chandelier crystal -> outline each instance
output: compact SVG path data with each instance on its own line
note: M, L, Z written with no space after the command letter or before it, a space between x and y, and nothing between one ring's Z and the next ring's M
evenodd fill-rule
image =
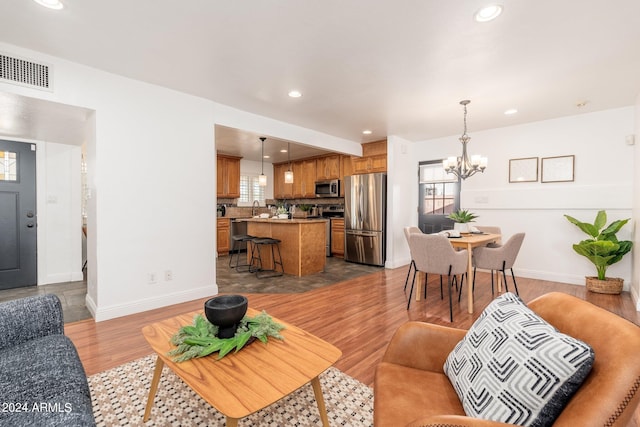
M487 166L487 158L479 155L472 155L470 159L467 152L467 145L471 138L467 134L467 106L470 102L470 100L464 100L459 102L464 108L464 130L463 134L459 139L462 144L462 157L457 157L453 156L449 157L443 161L443 167L446 173L450 173L456 175L458 178L463 180L474 175L476 172L483 172Z

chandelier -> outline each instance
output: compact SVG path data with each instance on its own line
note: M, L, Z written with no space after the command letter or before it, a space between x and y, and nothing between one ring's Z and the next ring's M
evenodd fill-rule
M464 108L464 130L463 134L459 139L462 144L462 157L449 157L443 161L443 167L446 173L451 173L463 180L474 175L476 172L484 172L487 165L487 158L479 155L474 155L469 158L467 151L467 145L471 138L467 134L467 105L471 102L468 100L464 100L459 102Z

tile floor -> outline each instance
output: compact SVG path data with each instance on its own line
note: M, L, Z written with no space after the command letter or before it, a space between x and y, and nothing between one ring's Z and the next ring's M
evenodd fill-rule
M326 261L325 271L304 277L286 275L279 277L258 279L254 273L244 272L238 272L234 269L229 267L229 256L218 257L217 268L217 281L220 293L299 293L381 270L383 267L370 266L346 262L342 258L328 257ZM0 302L11 300L33 295L52 293L58 295L62 304L65 323L88 319L92 317L85 304L86 288L86 281L78 281L46 285L18 288L0 291Z
M60 299L62 304L64 321L68 323L77 321L87 319L92 317L85 304L86 290L86 281L77 281L75 282L70 282L51 284L39 286L33 286L4 290L0 291L0 302L12 300L29 296L52 293L57 295Z
M299 293L374 272L379 271L384 268L346 262L342 258L332 257L327 257L324 271L316 274L300 277L289 275L271 278L257 278L255 273L243 272L238 272L233 268L229 267L229 256L221 256L217 265L217 281L220 293Z

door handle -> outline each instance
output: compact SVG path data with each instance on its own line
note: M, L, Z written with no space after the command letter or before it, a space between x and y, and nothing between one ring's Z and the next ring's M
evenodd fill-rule
M26 224L28 228L32 228L34 227L34 223L33 222L29 222Z

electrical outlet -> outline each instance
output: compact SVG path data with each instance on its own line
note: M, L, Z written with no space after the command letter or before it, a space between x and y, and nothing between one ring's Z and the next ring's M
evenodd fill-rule
M149 284L153 284L157 283L157 276L155 272L152 272L148 273L148 282Z
M171 270L167 270L164 272L165 280L166 281L171 281L173 278L173 274Z

